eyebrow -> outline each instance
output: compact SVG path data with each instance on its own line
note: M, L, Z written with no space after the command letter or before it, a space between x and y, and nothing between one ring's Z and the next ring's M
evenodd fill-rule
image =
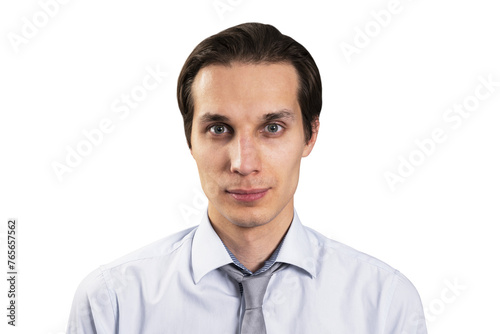
M293 121L295 119L295 115L290 111L286 109L276 112L268 113L264 115L263 119L268 122L270 121L284 119L288 119Z
M267 113L262 117L263 121L267 122L276 120L285 119L294 120L295 116L292 112L287 109L285 109L275 112ZM219 122L228 122L231 120L226 116L212 113L208 112L200 116L200 122L204 123Z
M200 117L200 121L203 123L218 122L229 122L229 118L225 116L218 114L209 113L205 113Z

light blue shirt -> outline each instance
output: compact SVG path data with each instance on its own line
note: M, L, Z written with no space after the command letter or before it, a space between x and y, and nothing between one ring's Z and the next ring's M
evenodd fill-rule
M73 303L67 333L132 334L196 333L237 334L242 319L244 300L234 283L225 273L216 269L233 261L205 215L200 225L165 238L95 270L78 287ZM291 264L271 277L264 300L263 310L268 334L313 333L360 334L427 334L421 302L417 291L408 279L396 270L381 261L328 238L313 230L302 225L295 212L294 218L280 249L276 261Z

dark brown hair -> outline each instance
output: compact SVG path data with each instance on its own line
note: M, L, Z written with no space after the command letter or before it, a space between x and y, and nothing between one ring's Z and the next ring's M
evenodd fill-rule
M255 63L288 63L294 66L298 75L299 81L297 96L301 110L304 127L306 142L312 137L312 124L319 116L322 105L322 85L319 71L310 53L300 44L290 37L284 35L277 29L271 25L258 23L245 23L227 29L207 38L197 45L187 59L179 75L177 89L178 104L183 117L186 138L189 148L191 148L191 138L194 104L191 91L193 82L198 72L203 68L210 65L224 65L229 66L232 62Z

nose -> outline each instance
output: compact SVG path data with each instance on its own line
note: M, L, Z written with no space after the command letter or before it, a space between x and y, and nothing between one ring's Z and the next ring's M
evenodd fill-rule
M258 173L261 169L261 161L258 146L254 137L250 134L241 134L234 137L231 147L230 160L230 171L244 176L254 173Z

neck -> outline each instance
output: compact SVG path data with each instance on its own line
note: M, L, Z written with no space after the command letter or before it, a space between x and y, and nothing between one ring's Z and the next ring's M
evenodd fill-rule
M250 227L242 227L231 222L224 217L217 211L209 206L209 217L215 231L226 246L243 265L252 272L254 272L261 268L277 247L286 233L293 219L293 200L273 219L262 225Z

